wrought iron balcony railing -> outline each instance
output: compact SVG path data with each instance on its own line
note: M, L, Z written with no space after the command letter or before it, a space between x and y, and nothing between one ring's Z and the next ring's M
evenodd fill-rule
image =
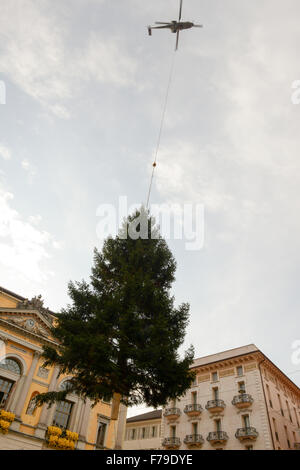
M181 415L181 413L180 409L176 408L166 408L164 412L164 416L169 417L175 416L177 417Z
M185 444L190 445L194 445L198 444L199 445L204 443L204 439L203 439L202 435L198 434L193 434L191 435L186 435L184 441Z
M241 428L237 429L236 434L235 432L235 437L242 440L245 439L249 439L256 440L259 434L256 429L257 428L251 427L244 427L246 428Z
M187 404L184 409L184 413L189 414L200 414L203 410L202 406L199 404Z
M228 440L229 438L226 432L222 431L214 431L216 432L211 432L208 434L207 441L213 443L220 442L224 442Z
M176 437L168 437L163 440L162 445L164 447L172 447L172 448L176 447L180 447L181 443L180 438Z
M220 399L215 399L217 400L212 400L208 401L205 407L206 409L210 411L219 410L225 409L226 406L224 401Z
M249 406L253 403L254 400L250 394L243 393L235 396L234 397L232 401L232 404L238 407Z

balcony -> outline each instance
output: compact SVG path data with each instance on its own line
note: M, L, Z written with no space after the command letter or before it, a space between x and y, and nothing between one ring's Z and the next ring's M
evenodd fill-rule
M295 442L294 447L295 450L300 450L300 442Z
M250 407L254 401L251 395L244 393L239 395L234 396L232 403L234 405L239 409L244 409Z
M185 406L184 411L185 414L190 417L195 417L200 415L203 410L202 406L199 404L190 404Z
M254 427L246 427L244 428L239 428L236 432L235 437L241 441L246 440L256 440L259 434Z
M176 437L168 437L163 440L162 445L164 447L171 450L171 449L175 450L179 448L181 445L181 443L180 438Z
M224 410L226 406L224 401L219 399L215 399L217 400L212 400L208 401L205 407L206 409L212 413L216 413L220 412Z
M212 445L217 444L225 444L229 438L226 432L222 431L217 431L215 432L210 432L207 438L207 441L211 443Z
M164 412L164 416L169 420L174 420L180 417L181 413L180 409L176 408L166 408Z
M184 442L189 448L198 448L202 446L204 442L202 435L198 434L194 434L192 435L186 435Z

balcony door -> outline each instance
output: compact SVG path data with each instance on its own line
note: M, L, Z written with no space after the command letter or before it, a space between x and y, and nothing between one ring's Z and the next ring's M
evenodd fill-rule
M7 378L0 377L0 409L4 409L7 402L11 392L14 382L6 379Z

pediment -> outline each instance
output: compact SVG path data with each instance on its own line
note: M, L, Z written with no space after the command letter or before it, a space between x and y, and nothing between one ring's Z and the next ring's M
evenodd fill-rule
M27 333L31 333L40 337L50 339L51 337L51 331L50 333L51 324L44 317L39 311L32 310L8 309L0 308L0 319L13 326L20 328Z

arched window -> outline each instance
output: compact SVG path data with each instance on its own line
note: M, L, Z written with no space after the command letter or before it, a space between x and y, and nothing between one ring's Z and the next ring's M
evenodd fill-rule
M0 368L13 372L16 374L21 375L21 368L18 362L15 360L11 358L4 358L0 363Z
M72 387L71 381L70 380L66 380L60 384L59 389L62 391L66 390Z
M65 429L67 428L69 423L73 405L74 404L68 401L62 401L57 404L57 405L53 420L53 425Z
M37 408L36 403L34 399L39 393L40 392L34 392L31 396L31 398L28 405L26 412L27 415L34 415Z

